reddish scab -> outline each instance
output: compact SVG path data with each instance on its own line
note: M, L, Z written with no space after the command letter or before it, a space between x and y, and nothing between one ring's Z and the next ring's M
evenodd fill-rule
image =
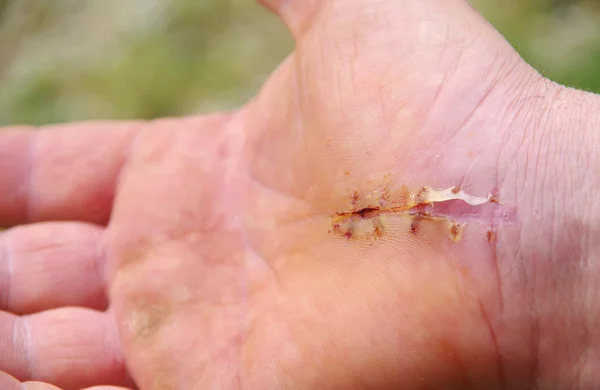
M500 201L498 193L495 189L490 195L489 198L489 202L492 203L500 203Z
M462 238L464 226L460 224L456 223L452 223L450 226L449 231L450 238L455 242L459 242Z
M354 192L351 199L352 199L352 205L357 205L359 201L359 195L357 191L354 191Z
M453 224L450 230L453 237L457 237L460 232L460 230L459 227L455 224Z
M486 237L488 242L493 242L495 240L496 236L495 230L493 229L488 229L486 233Z
M366 208L362 209L356 213L354 214L360 215L360 217L364 219L371 218L375 216L380 212L380 208L376 207L371 207L373 208Z
M416 234L419 232L420 228L421 218L419 217L415 217L412 221L410 225L410 232L414 234Z
M453 194L457 194L461 192L461 187L459 186L455 186L454 188L453 186L452 192Z
M331 233L340 234L341 232L341 228L340 224L334 224L332 227L331 231L330 229L329 231L330 235Z
M381 228L378 226L377 225L374 229L373 235L377 238L382 237L383 233Z

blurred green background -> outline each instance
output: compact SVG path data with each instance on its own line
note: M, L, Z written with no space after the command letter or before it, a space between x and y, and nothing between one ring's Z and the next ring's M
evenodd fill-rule
M0 125L23 123L40 124L89 119L151 118L232 108L244 103L254 94L267 76L292 49L293 43L281 23L252 0L0 0ZM499 29L527 61L548 77L564 84L600 93L600 3L596 0L472 0L473 4Z

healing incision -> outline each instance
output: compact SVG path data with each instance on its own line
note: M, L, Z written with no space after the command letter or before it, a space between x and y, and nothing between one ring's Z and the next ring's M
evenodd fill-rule
M332 225L330 233L349 239L364 238L376 239L382 237L385 229L382 220L383 215L405 215L412 219L408 230L413 234L418 234L424 221L431 220L444 221L447 226L448 236L452 241L456 242L461 240L464 227L466 222L455 220L452 216L444 214L444 208L437 207L434 212L434 204L445 202L462 202L466 207L480 206L486 204L501 204L497 194L491 194L486 197L478 197L467 194L460 187L457 186L442 190L437 190L427 187L422 187L419 191L411 193L405 186L400 191L390 194L387 190L383 190L374 200L372 195L367 197L370 203L367 207L361 207L359 193L355 190L350 197L350 210L335 213L332 217ZM495 232L492 228L487 234L487 238L491 243L495 238Z

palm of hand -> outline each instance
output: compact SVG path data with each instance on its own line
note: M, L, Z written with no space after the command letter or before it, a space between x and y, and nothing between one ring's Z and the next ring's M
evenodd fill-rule
M111 298L122 334L129 367L141 388L375 388L464 386L478 378L498 377L493 336L486 313L496 307L497 287L487 234L489 224L471 224L460 242L453 242L447 221L416 219L401 213L381 212L349 223L335 213L405 204L411 192L427 184L441 189L460 184L481 196L493 190L494 161L482 161L470 172L472 157L458 156L449 143L469 149L490 134L463 135L500 74L485 75L503 68L480 60L473 66L469 61L496 37L467 42L469 26L456 29L445 14L429 24L422 9L397 12L391 4L349 15L329 10L299 39L297 50L275 74L257 99L236 115L188 120L177 129L167 120L140 135L119 188L109 232L111 258ZM516 61L510 51L498 43L501 60ZM349 30L347 17L363 24ZM449 159L455 163L448 168L442 163ZM421 38L421 30L434 29Z
M496 314L502 304L494 253L510 233L493 221L494 211L468 216L477 220L456 231L450 218L418 218L401 209L424 186L440 189L458 187L481 198L498 188L505 132L500 131L516 81L511 74L529 74L524 63L465 5L432 2L376 2L354 7L345 2L324 2L312 25L296 24L297 48L273 76L257 98L236 114L153 122L137 134L117 186L109 224L101 234L108 261L109 316L114 316L128 369L140 389L191 388L461 388L483 382L487 387L502 375L497 356ZM28 210L32 220L79 219L65 213L58 215ZM72 385L78 380L37 371L36 377ZM349 219L347 213L380 207ZM102 200L110 203L112 189L104 189ZM32 305L13 312L32 312L40 309ZM71 210L85 209L86 203L71 205ZM502 188L511 192L510 183L505 181ZM83 304L62 299L61 304ZM96 183L111 182L96 176ZM489 31L474 37L472 31Z

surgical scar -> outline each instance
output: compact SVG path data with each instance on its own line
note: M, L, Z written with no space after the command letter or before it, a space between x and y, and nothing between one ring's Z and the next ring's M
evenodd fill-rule
M423 187L411 193L404 185L399 191L391 192L386 188L376 195L372 193L366 196L366 205L357 190L352 193L349 200L349 209L335 213L331 218L331 226L330 233L348 239L379 239L385 235L385 227L383 220L384 216L405 216L411 219L409 230L412 234L419 234L422 223L428 220L447 220L448 236L452 241L457 242L462 238L464 224L454 221L449 217L432 214L433 206L436 202L455 201L461 201L471 206L478 206L487 203L501 204L497 193L493 192L486 197L478 197L467 194L458 186L440 190L436 190L429 187Z

